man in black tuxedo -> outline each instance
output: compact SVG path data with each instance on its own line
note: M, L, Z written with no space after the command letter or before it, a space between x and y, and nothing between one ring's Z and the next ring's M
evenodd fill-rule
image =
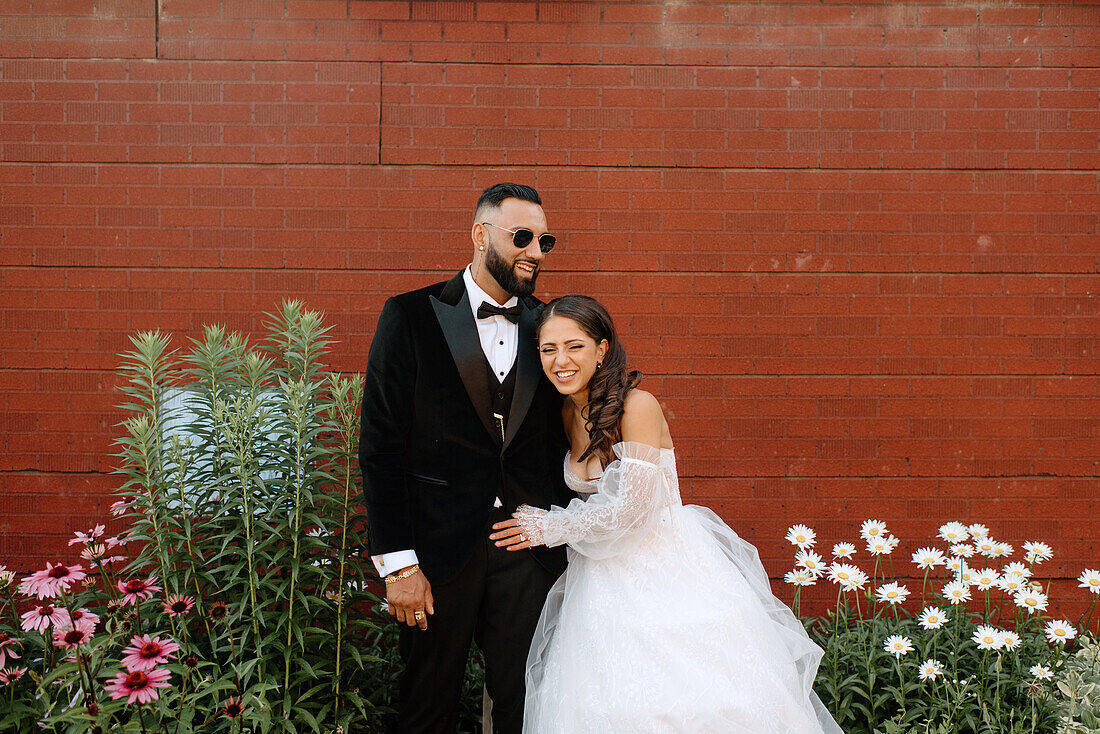
M532 296L542 260L554 243L536 190L505 182L486 189L478 200L471 234L474 247L472 264L449 280L393 297L383 307L369 354L362 411L360 458L369 521L370 553L384 581L390 610L402 624L399 646L406 668L400 680L398 730L404 734L454 731L470 639L476 639L486 661L486 687L493 704L493 731L503 734L522 731L526 653L548 590L567 563L562 549L541 547L513 554L489 541L492 523L507 519L519 505L565 505L571 496L564 484L562 465L566 444L560 416L561 398L542 375L534 325L542 303Z

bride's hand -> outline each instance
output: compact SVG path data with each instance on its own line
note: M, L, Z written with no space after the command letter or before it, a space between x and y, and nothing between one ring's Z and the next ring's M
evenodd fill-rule
M495 541L496 546L505 548L510 551L522 550L533 547L523 529L515 518L510 519L494 524L491 529L498 532L490 533L490 539Z

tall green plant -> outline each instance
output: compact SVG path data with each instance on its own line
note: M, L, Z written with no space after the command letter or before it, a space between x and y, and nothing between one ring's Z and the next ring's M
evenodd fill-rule
M106 538L102 526L77 535L85 556L99 573L79 583L77 571L50 586L51 598L31 602L26 581L17 595L6 581L7 609L0 619L0 645L24 664L2 692L0 730L167 732L343 732L380 730L397 668L391 654L376 654L393 635L394 623L377 612L380 599L371 592L363 512L358 501L357 435L363 381L329 372L322 361L332 346L320 314L289 300L266 320L267 336L254 346L244 336L210 325L183 355L171 350L168 338L160 333L139 333L123 359L125 407L131 414L120 425L118 474L123 478L117 510L128 527L119 538ZM25 626L15 614L55 604L70 616L44 619L42 631ZM127 557L112 560L106 547L128 547ZM71 648L56 634L73 631Z

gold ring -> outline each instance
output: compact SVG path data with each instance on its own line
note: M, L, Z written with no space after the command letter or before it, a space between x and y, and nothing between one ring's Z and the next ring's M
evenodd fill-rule
M417 621L423 621L424 617L424 612L422 611L418 611L414 612L414 619Z

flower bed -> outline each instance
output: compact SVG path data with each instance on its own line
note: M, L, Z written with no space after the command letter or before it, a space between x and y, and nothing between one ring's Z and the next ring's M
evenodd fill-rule
M817 534L804 524L791 527L786 537L797 549L794 568L784 578L794 589L794 610L799 614L802 589L822 581L837 585L836 605L823 616L802 619L812 637L825 651L814 688L848 734L1055 732L1059 719L1061 665L1074 646L1078 631L1089 630L1100 589L1100 572L1086 568L1077 580L1092 600L1076 622L1048 616L1049 588L1034 579L1035 569L1054 555L1049 545L1038 541L1024 542L1022 560L1012 560L1015 548L993 538L985 525L950 522L940 527L938 539L947 549L933 545L913 551L911 560L920 578L920 613L911 613L905 603L915 592L887 575L898 541L881 521L867 520L859 529L870 563L856 564L857 546L847 541L834 544L828 564L814 550Z

